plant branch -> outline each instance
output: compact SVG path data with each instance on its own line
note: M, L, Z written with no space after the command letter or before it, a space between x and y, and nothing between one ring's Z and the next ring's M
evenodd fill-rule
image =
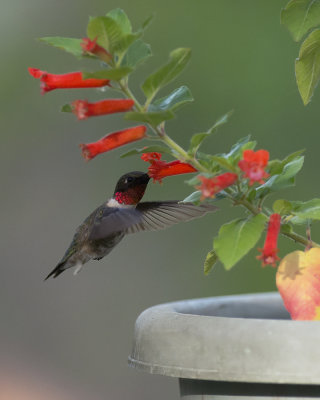
M296 242L298 242L303 245L307 247L311 245L313 247L320 247L320 244L319 244L304 237L294 232L287 232L281 231L282 235L283 235L291 239Z
M198 160L197 160L189 154L165 132L164 124L157 126L150 124L148 124L151 129L158 137L162 141L178 155L180 159L193 165L199 172L209 173L211 172L201 165ZM253 215L264 214L267 219L267 214L262 212L262 201L260 201L258 207L256 207L245 198L248 192L248 190L241 199L235 199L231 191L227 189L225 189L230 199L234 205L240 205L244 207ZM320 244L312 241L294 232L287 232L281 229L281 234L296 242L297 242L306 247L311 245L313 247L320 247ZM140 112L145 112L145 108L138 101L129 88L127 81L121 80L119 84L121 90L126 96L134 101L136 110Z

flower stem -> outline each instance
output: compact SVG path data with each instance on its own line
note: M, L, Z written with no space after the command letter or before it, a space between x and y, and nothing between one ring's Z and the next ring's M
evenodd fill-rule
M121 81L120 80L119 85L121 90L128 98L132 99L135 103L135 108L138 110L136 111L142 112L143 110L143 108L139 102L129 88L127 84Z
M183 160L191 164L198 170L202 172L208 172L206 168L201 165L196 159L191 156L178 144L172 139L164 132L165 133L161 133L161 137L164 142L177 153L178 153Z
M281 231L282 235L283 235L291 239L296 242L298 242L303 245L310 248L310 244L311 246L312 247L320 247L320 244L317 243L313 241L310 241L306 238L294 232L287 232Z

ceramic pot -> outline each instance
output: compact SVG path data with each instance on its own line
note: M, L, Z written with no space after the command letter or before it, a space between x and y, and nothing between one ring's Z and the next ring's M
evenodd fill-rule
M278 293L216 297L175 302L155 306L144 311L136 321L132 354L129 358L129 365L146 372L179 378L181 399L189 400L238 399L301 399L320 398L320 323L311 321L291 321Z

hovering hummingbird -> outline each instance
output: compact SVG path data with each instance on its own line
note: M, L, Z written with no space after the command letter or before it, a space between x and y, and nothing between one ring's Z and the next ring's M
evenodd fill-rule
M208 212L218 210L214 205L202 204L197 206L192 203L177 201L141 202L150 178L145 172L134 171L123 175L118 181L112 198L108 200L92 212L77 229L70 245L60 262L48 275L45 280L52 276L56 277L70 267L76 267L75 274L91 259L100 260L109 253L123 238L127 234L143 231L150 231L163 229L181 221L187 221L202 216Z

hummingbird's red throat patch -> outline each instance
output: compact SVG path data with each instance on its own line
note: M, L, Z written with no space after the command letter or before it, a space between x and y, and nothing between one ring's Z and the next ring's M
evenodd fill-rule
M116 192L114 196L114 199L120 204L131 205L135 205L139 203L143 196L146 188L146 185L140 185L123 192Z

